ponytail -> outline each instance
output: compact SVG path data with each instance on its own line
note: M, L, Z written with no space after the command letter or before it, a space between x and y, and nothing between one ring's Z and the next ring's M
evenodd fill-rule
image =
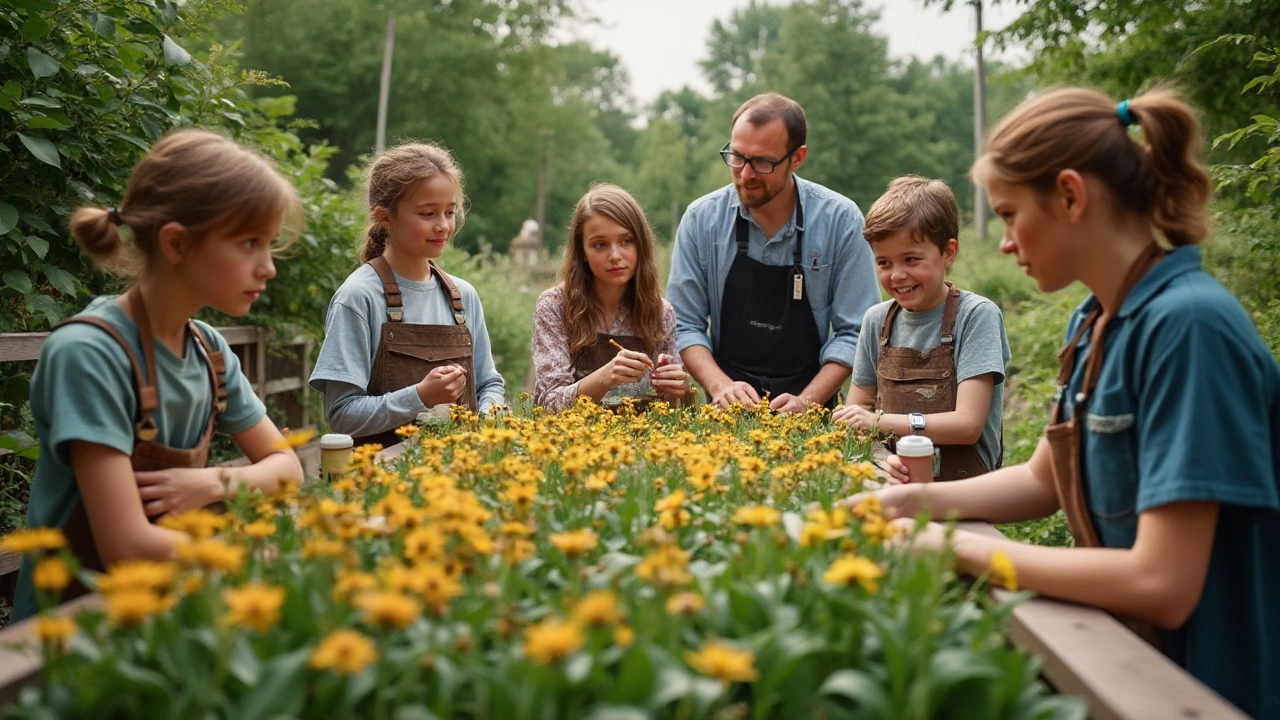
M360 250L360 258L362 262L368 262L380 256L385 252L386 244L389 234L386 228L377 222L370 224L366 232L366 238Z
M112 268L126 275L137 268L140 259L125 242L114 219L120 216L113 211L98 207L82 207L73 213L70 223L70 230L72 235L88 255L101 267Z
M1174 247L1201 243L1208 234L1209 219L1205 210L1212 192L1211 178L1200 162L1200 135L1198 119L1194 111L1171 91L1162 88L1139 96L1129 102L1129 106L1138 119L1147 147L1147 165L1155 180L1151 208L1152 223Z
M991 131L984 154L976 161L971 174L976 183L985 184L995 180L1029 187L1044 194L1051 191L1061 170L1071 169L1100 178L1122 209L1143 216L1174 246L1198 244L1207 236L1209 222L1207 208L1213 184L1200 161L1202 142L1197 114L1173 89L1154 89L1120 105L1097 91L1079 88L1064 88L1042 94L1020 104ZM1138 127L1131 135L1130 123Z

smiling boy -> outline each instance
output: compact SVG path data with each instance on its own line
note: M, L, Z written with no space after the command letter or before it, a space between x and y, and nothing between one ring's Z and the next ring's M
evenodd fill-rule
M950 480L979 475L1002 465L1002 417L1004 369L1011 356L1001 313L991 300L956 288L944 280L958 253L958 208L954 195L944 182L913 176L897 177L867 213L864 236L872 248L879 282L891 299L871 307L863 318L848 403L835 411L834 419L865 429L877 428L901 436L914 434L928 436L940 453L935 480ZM893 455L886 466L894 481L908 482L906 467Z

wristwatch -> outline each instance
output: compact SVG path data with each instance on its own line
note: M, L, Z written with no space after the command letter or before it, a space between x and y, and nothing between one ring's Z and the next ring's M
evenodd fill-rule
M926 424L925 415L921 413L915 412L908 414L908 420L913 435L923 435Z

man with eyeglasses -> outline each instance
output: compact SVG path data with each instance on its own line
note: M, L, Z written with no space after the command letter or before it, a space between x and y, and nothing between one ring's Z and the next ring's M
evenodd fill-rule
M851 374L863 313L880 298L870 246L862 240L863 214L851 200L829 189L795 176L807 156L805 116L800 105L781 95L769 92L746 101L733 116L731 138L720 153L732 172L732 183L691 203L677 229L667 294L677 314L676 343L686 368L721 409L736 402L754 408L767 393L773 410L801 413L812 405L834 407L837 391Z

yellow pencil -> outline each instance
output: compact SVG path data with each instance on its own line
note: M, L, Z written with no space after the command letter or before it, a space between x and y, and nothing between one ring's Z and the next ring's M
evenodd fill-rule
M621 351L627 350L613 339L609 338L608 342L617 349ZM653 366L653 362L647 357L645 357L644 360L651 368Z

